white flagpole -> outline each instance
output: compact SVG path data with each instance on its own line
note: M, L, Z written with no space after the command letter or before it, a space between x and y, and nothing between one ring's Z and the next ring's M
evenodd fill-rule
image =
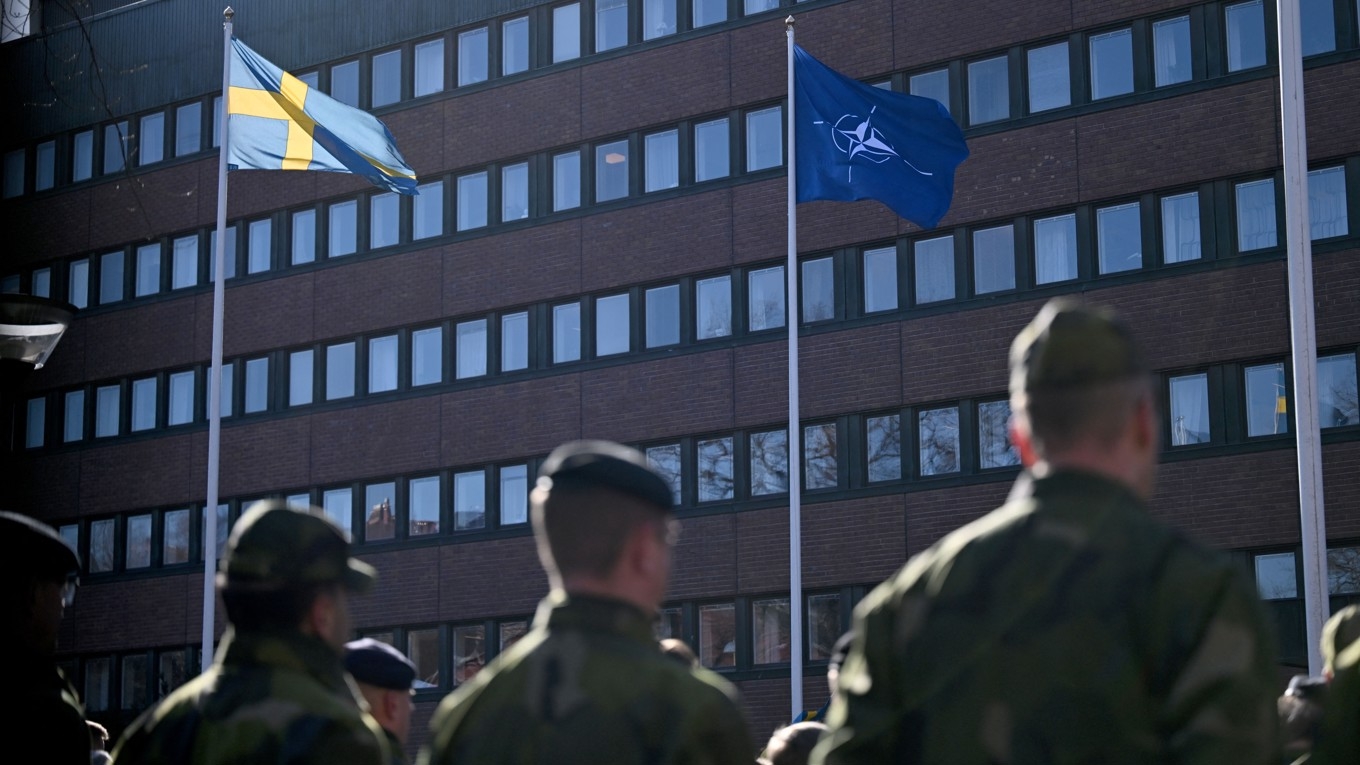
M1320 637L1330 607L1327 598L1326 541L1316 374L1316 346L1307 181L1307 158L1299 6L1298 0L1278 0L1277 4L1287 262L1294 393L1306 636L1310 675L1321 675Z
M799 417L798 340L799 313L796 229L796 171L794 65L794 19L791 15L786 18L788 115L787 124L787 267L788 389L789 422L788 441L789 520L790 544L790 655L792 719L803 713L803 662L801 552L801 431Z
M225 260L231 255L225 252L225 229L227 205L227 163L230 68L234 10L228 6L224 11L224 38L222 103L219 127L219 152L215 250L213 282L214 286L211 361L208 383L208 409L209 421L207 483L204 519L204 566L201 668L206 671L212 662L216 595L215 585L219 480Z

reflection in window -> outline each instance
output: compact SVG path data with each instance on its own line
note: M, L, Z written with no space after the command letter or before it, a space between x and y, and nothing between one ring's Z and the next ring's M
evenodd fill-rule
M1170 437L1173 446L1207 443L1212 439L1208 409L1209 399L1206 373L1200 373L1169 378Z
M411 385L416 386L442 382L442 328L436 327L412 332Z
M581 357L580 303L571 303L553 307L553 362L558 363L578 361Z
M811 661L823 661L830 658L836 643L843 631L841 613L841 596L837 593L807 596L808 627L807 648L807 658Z
M650 134L645 137L645 191L649 192L677 187L679 183L678 152L678 131L674 129L658 133Z
M168 375L168 393L167 424L171 426L192 423L194 412L195 375L192 370Z
M392 192L373 195L370 199L370 249L392 246L398 243L399 236L400 208L398 195Z
M125 167L130 137L126 120L105 126L104 133L104 144L102 172L106 175L122 171Z
M444 184L442 180L418 185L418 195L412 199L412 239L417 240L442 235L444 230Z
M502 316L501 323L501 371L505 372L520 370L528 368L529 352L528 327L528 312L519 312Z
M145 378L138 380L133 380L131 388L131 417L130 430L134 432L155 428L156 423L157 395L157 378Z
M458 86L464 86L486 81L488 77L489 58L488 47L488 30L484 27L458 34Z
M762 12L775 9L779 7L779 0L744 0L744 15L750 16Z
M902 477L901 464L901 443L900 420L898 415L883 416L866 418L866 438L868 473L868 481L874 482L898 480Z
M368 393L374 393L390 391L397 389L398 355L398 338L394 335L370 338L368 352Z
M528 500L527 493L527 465L513 465L500 468L500 525L524 523L527 519Z
M501 217L502 222L524 219L528 217L529 195L529 175L527 163L519 163L502 168L501 191L502 198Z
M485 472L480 470L454 474L454 530L479 529L485 527L485 503L486 499Z
M697 124L694 129L694 143L695 183L714 179L727 177L731 172L730 157L729 124L727 117Z
M72 182L77 182L91 178L93 170L93 131L83 131L74 135L72 141Z
M61 525L58 529L58 532L62 539L74 550L79 550L80 526L78 523Z
M787 430L750 434L750 490L752 496L756 496L788 492L788 449Z
M118 435L120 427L120 386L114 385L96 388L95 406L96 410L95 423L95 436L99 438Z
M863 251L863 268L864 310L865 314L883 311L896 310L898 306L898 282L896 248L892 246Z
M1165 197L1161 199L1163 257L1164 263L1173 263L1197 260L1201 257L1201 234L1198 192L1189 193Z
M456 379L462 379L486 375L488 348L487 323L485 319L459 323L456 328Z
M919 414L919 428L921 475L926 476L955 472L959 471L959 450L958 411L957 406L923 411Z
M1351 353L1319 357L1317 363L1318 412L1321 429L1360 424L1360 399L1357 395L1356 355Z
M969 114L969 125L977 125L1009 118L1008 62L1005 56L980 61L970 62L968 66Z
M333 258L351 254L356 251L357 233L357 201L352 200L344 202L333 204L328 208L329 227L328 231L329 239L328 256Z
M1193 75L1191 52L1190 23L1188 15L1153 22L1154 69L1155 85L1160 87L1191 80Z
M727 0L692 0L692 28L698 28L723 22L727 20Z
M331 97L342 103L355 107L359 107L359 61L350 61L333 66L331 70ZM215 117L214 126L216 127L219 122ZM215 140L214 145L218 145Z
M369 485L365 488L365 503L366 513L364 534L365 540L380 540L394 538L397 524L395 498L396 485L392 481Z
M185 683L190 677L187 667L188 662L186 650L162 651L159 660L156 695L157 699L163 698Z
M680 339L679 285L667 285L646 290L644 294L645 312L645 339L647 348L661 347L678 344Z
M807 323L835 319L835 301L834 260L829 257L803 261L801 284L802 322Z
M1294 552L1283 553L1258 555L1254 558L1257 587L1260 597L1265 600L1293 599L1298 597L1297 578Z
M1012 224L998 227L973 231L973 240L974 290L976 294L982 294L1015 289L1014 231Z
M808 490L835 488L838 484L837 428L833 422L804 427L804 441L803 448L805 472L804 483Z
M1225 10L1228 63L1229 72L1263 66L1267 63L1265 25L1262 0L1250 0L1250 1L1227 6Z
M145 568L151 566L151 544L152 516L148 514L127 517L126 529L125 569Z
M752 600L752 663L757 665L790 662L790 603L788 598Z
M730 437L698 441L697 449L698 502L729 500L733 498L734 483L733 470L733 442Z
M980 468L985 469L1014 466L1020 464L1018 452L1010 442L1008 428L1010 413L1009 401L1004 400L980 403L978 407L979 463Z
M711 669L730 668L736 665L736 643L735 607L732 603L704 605L699 607L699 658L702 665Z
M946 236L927 240L916 241L914 245L916 304L922 304L952 299L955 295L955 280L953 242L953 236Z
M1035 220L1034 224L1035 264L1035 284L1044 284L1075 279L1077 275L1077 262L1075 216L1070 214Z
M414 536L438 533L440 520L440 476L434 476L411 479L408 484L409 504L409 535Z
M326 517L333 521L345 532L346 536L350 534L352 527L353 505L353 491L347 488L327 490L323 492L322 505Z
M701 279L696 282L696 338L700 340L728 336L732 331L730 275Z
M552 62L557 63L578 58L580 54L580 6L578 2L553 8L552 15L553 34L552 39Z
M439 632L437 628L409 630L407 634L407 656L416 669L416 677L412 684L412 689L418 692L422 689L438 687L440 683Z
M946 68L914 75L909 78L909 92L913 95L934 99L942 104L948 110L950 105L949 82L949 72Z
M398 102L401 98L401 50L397 49L374 55L371 60L372 88L371 103L374 108Z
M290 261L292 265L299 265L313 262L316 257L316 210L308 209L294 212L292 216Z
M529 70L529 17L520 17L503 22L501 27L502 33L502 75L506 76Z
M499 641L499 651L503 652L509 649L523 637L528 632L528 622L524 620L503 622L498 625Z
M81 259L71 263L69 271L68 294L68 301L78 308L84 308L88 306L89 294L89 260Z
M625 46L628 41L628 0L595 0L595 51L600 52Z
M269 358L262 358L247 360L245 366L244 413L252 413L264 411L268 404L268 380ZM224 384L224 393L226 389Z
M444 89L444 39L438 39L418 44L414 47L414 97L419 97L439 92Z
M139 711L145 708L149 702L148 685L149 663L148 656L144 653L124 656L122 660L121 673L121 686L120 707L125 710L135 710Z
M90 526L89 572L95 573L112 571L114 566L115 520L111 518L106 520L93 521Z
M760 331L784 326L785 283L783 265L750 271L748 278L748 331Z
M1137 202L1097 209L1097 246L1100 273L1105 274L1139 269L1143 266L1141 240L1140 208Z
M485 171L457 177L457 230L463 231L487 226L488 209L487 198L487 173Z
M175 125L176 123L175 156L183 156L201 151L201 117L202 111L200 101L180 106L176 110Z
M1308 197L1310 224L1310 236L1312 240L1343 236L1349 233L1346 195L1345 170L1343 166L1315 170L1308 172Z
M137 247L136 263L135 296L140 297L160 292L161 255L159 243Z
M171 287L173 289L195 286L198 281L198 236L187 236L175 239L172 244Z
M630 350L630 319L629 294L624 294L598 298L595 304L595 322L596 326L595 339L595 353L597 357L625 353Z
M645 41L676 33L676 0L643 0L642 8L643 18L642 36Z
M1126 28L1102 34L1092 35L1089 39L1091 68L1091 100L1098 100L1132 92L1134 88L1133 74L1132 39L1131 30Z
M746 114L746 171L752 172L767 168L780 166L783 162L783 140L782 107L777 106L752 112Z
M1303 56L1309 56L1336 50L1336 26L1333 1L1329 0L1299 0L1298 6L1300 15L1300 41Z
M166 511L163 518L162 564L169 565L188 562L189 558L190 517L188 509Z
M676 639L683 639L683 609L676 607L671 608L660 608L657 612L657 617L653 629L653 636L658 642L669 638Z
M229 279L236 275L237 259L237 226L228 223L223 232L224 236L224 251L228 254L223 264L224 278ZM216 278L217 250L218 244L216 234L208 236L209 247L208 282L212 283Z
M666 480L671 487L674 504L680 505L683 473L682 468L681 448L679 444L671 444L647 448L645 453L649 466Z
M25 448L34 448L41 447L44 441L46 400L42 398L28 399L25 423L25 437L24 442Z
M85 673L83 700L88 711L104 711L109 709L111 680L111 659L107 657L86 660L84 669Z
M1027 52L1028 64L1029 108L1030 114L1070 105L1071 94L1068 47L1066 41L1032 49Z
M580 151L573 151L553 156L553 167L554 211L560 211L580 207L581 200Z
M1360 547L1346 547L1328 548L1327 555L1328 589L1329 595L1347 595L1360 593Z
M603 202L626 197L629 192L628 140L622 140L596 146L595 177L596 194L595 202Z
M352 397L355 393L356 367L356 343L352 341L328 346L326 353L326 400L332 400Z
M476 676L485 662L485 627L480 625L454 627L452 631L452 639L454 671L454 686L460 685Z
M100 304L103 305L122 300L124 295L123 252L111 252L100 256Z
M163 112L158 112L153 114L143 116L140 121L138 159L138 164L143 166L164 160L164 124L165 116Z
M1285 377L1284 363L1275 363L1245 368L1245 378L1247 413L1247 433L1248 437L1289 433L1290 422Z
M221 560L229 535L230 526L229 519L229 506L224 503L217 505L215 516L215 524L210 523L208 507L201 508L200 548L200 559L208 548L206 534L211 525L215 531L214 547L217 560Z

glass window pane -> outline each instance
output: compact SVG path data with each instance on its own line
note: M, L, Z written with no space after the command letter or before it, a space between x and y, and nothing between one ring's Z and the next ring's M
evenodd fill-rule
M454 530L480 529L485 527L485 507L486 497L485 474L482 470L454 474Z
M897 249L892 246L863 251L863 272L864 310L865 314L898 309Z
M412 336L411 385L416 386L442 382L442 328L435 327L412 332Z
M500 470L500 525L504 526L526 522L528 505L527 488L527 466L523 465L504 466Z
M625 46L628 41L628 0L595 0L595 51L600 52Z
M831 657L836 643L844 631L842 627L842 611L841 596L837 594L808 595L807 601L808 627L807 649L809 661L825 661Z
M909 78L909 92L913 95L934 99L949 109L950 104L949 85L949 72L946 68L914 75Z
M237 257L237 250L236 227L229 223L223 231L225 242L225 251L229 254L223 263L224 273L224 278L229 279L236 275ZM215 232L208 237L209 245L209 259L207 281L211 284L216 278L216 269L217 237Z
M372 57L372 87L371 102L374 108L398 102L401 98L401 50L397 49L377 54Z
M188 669L188 650L175 650L173 651L162 651L159 657L159 668L157 680L157 699L162 698L177 689L193 676Z
M198 259L199 249L198 238L195 234L175 239L172 245L172 260L171 289L177 289L195 286L198 282Z
M837 431L834 423L825 423L804 427L804 442L803 451L805 475L803 480L808 490L833 488L839 484L837 441Z
M1321 428L1340 427L1360 423L1360 398L1357 394L1356 354L1347 354L1319 357L1317 364L1318 411Z
M149 661L145 653L123 656L122 662L120 707L124 710L142 711L149 703L148 687Z
M55 182L56 148L55 141L48 141L37 144L35 154L35 190L40 191L54 188Z
M359 61L349 61L331 67L331 97L342 103L355 107L359 107Z
M1100 273L1104 274L1141 269L1143 264L1141 240L1140 208L1137 202L1097 209L1097 244Z
M787 430L750 434L750 490L752 496L788 492L788 447Z
M1225 10L1228 60L1228 71L1236 71L1266 65L1266 41L1264 16L1262 0L1250 0L1250 1L1227 6Z
M519 620L514 621L504 622L499 624L499 651L502 652L506 651L522 638L528 629L528 625L527 621Z
M1165 263L1172 263L1198 260L1201 256L1201 233L1198 192L1192 192L1184 194L1166 197L1161 200L1163 259Z
M489 56L488 49L488 30L484 27L458 34L458 85L463 86L483 82L488 79Z
M700 182L729 176L731 171L730 156L730 136L729 123L727 117L697 124L695 128L694 147L695 181Z
M234 370L235 362L226 362L221 366L222 392L220 398L220 413L223 418L231 416L233 411ZM208 372L208 385L211 385L212 376L210 366ZM205 412L210 403L205 395ZM204 414L206 420L208 415Z
M409 630L407 634L407 656L416 669L416 676L411 687L415 690L438 687L440 681L439 632L437 628L427 629Z
M595 305L595 325L596 357L629 352L630 348L630 303L628 294L621 294L597 299Z
M784 266L753 270L748 277L748 330L758 331L785 326L784 314L785 294Z
M133 381L131 388L131 431L135 432L154 428L156 424L157 394L157 380L152 377Z
M643 0L642 6L643 20L642 36L645 41L676 33L676 0Z
M399 240L399 224L400 208L398 194L391 192L374 195L370 199L370 250L397 244Z
M1283 362L1245 368L1248 437L1288 433L1290 429L1290 418L1285 377L1285 368Z
M681 500L683 474L681 448L679 444L671 444L647 448L645 452L649 466L664 478L670 486L674 504L679 505Z
M1360 593L1360 547L1351 546L1327 549L1328 591L1330 595L1346 595Z
M1170 433L1172 446L1178 446L1210 442L1212 436L1209 418L1207 375L1202 373L1170 378L1169 383Z
M126 530L125 569L132 569L149 567L151 563L151 538L152 518L150 514L132 516L127 519Z
M502 177L501 188L502 198L501 221L521 220L528 217L529 197L529 172L527 163L519 163L502 168Z
M487 173L485 171L457 177L457 230L463 231L487 226L488 209L487 198Z
M209 522L209 513L206 507L202 508L201 518L202 524L200 528L200 558L204 555L208 548L207 541L207 534L210 528L215 532L214 548L217 560L221 561L229 535L230 526L229 517L229 506L224 503L218 505L215 514L215 524Z
M970 62L968 66L969 88L969 125L977 125L1007 119L1010 115L1008 80L1008 63L1005 56L980 61Z
M669 285L645 290L645 315L646 347L651 348L678 344L680 340L679 293L679 285Z
M414 74L413 93L416 98L440 92L444 89L444 39L437 39L418 44L414 48Z
M501 316L501 371L505 372L526 369L528 365L529 354L528 317L527 311Z
M580 3L572 3L553 8L552 22L553 26L552 61L557 63L578 58L580 54Z
M1294 552L1260 555L1255 556L1255 574L1260 597L1265 600L1291 599L1298 597L1297 576Z
M71 263L69 272L68 293L68 301L78 308L84 308L88 306L89 285L89 260L82 259Z
M135 295L139 297L154 294L160 291L161 253L159 243L140 246L137 250Z
M74 136L72 140L72 182L77 182L91 178L93 170L93 131L82 131Z
M104 126L104 139L102 173L106 175L120 172L125 168L128 148L129 133L128 122L123 121Z
M313 399L313 351L309 349L290 353L289 358L289 406L296 406L310 404ZM248 403L246 411L250 411ZM249 399L249 390L246 395Z
M40 297L51 297L51 268L39 268L32 271L31 292L32 295Z
M419 194L412 199L412 210L413 216L412 237L416 240L442 235L444 231L444 184L442 180L417 186Z
M755 600L752 603L752 662L756 665L790 662L790 604L788 598Z
M801 282L802 322L807 323L835 319L835 289L834 262L831 257L803 261Z
M629 172L628 165L629 149L627 139L597 146L595 152L596 156L595 167L596 202L603 202L625 197L629 194Z
M698 502L729 500L733 498L734 485L733 468L733 442L730 437L698 441L697 449Z
M485 663L485 629L482 625L454 627L452 631L453 657L455 670L454 685L456 686L473 679Z
M103 305L122 300L124 295L124 285L123 252L113 252L102 255L100 259L100 304Z
M268 376L269 362L268 358L259 358L246 361L245 369L244 413L251 413L264 411L268 404ZM310 364L307 369L310 378ZM309 382L308 391L311 391ZM224 393L226 388L224 383Z
M395 493L396 485L392 482L375 483L365 486L365 510L366 514L364 538L370 541L394 538L397 523Z
M165 136L164 131L165 113L160 112L143 116L140 121L138 140L138 164L142 166L162 161L164 157Z
M63 442L71 442L81 440L84 436L84 411L85 393L82 389L66 393L64 400Z
M396 390L398 379L398 338L394 335L370 339L368 350L368 393L374 393Z
M769 10L772 10L779 7L779 0L744 0L744 15L748 16Z
M344 202L333 204L328 208L329 226L329 241L328 256L333 258L355 253L357 245L357 201L352 200Z
M85 660L85 671L83 700L88 711L104 711L109 709L111 676L111 659L106 657Z
M735 607L732 603L704 605L699 607L699 658L702 665L711 669L734 668L736 661L736 643Z
M316 211L309 209L294 212L292 216L291 245L291 264L298 265L314 262L316 255Z
M683 609L678 607L659 608L653 629L653 636L658 642L668 639L683 639Z
M782 107L777 106L747 113L746 118L746 171L752 172L767 168L781 166L783 162L783 136Z
M112 571L114 562L115 520L111 518L105 520L93 521L90 526L90 533L89 570L93 573Z
M1299 0L1301 48L1303 57L1332 51L1336 49L1336 23L1334 7L1332 0Z
M1009 402L1005 400L980 403L978 407L979 467L985 469L1013 466L1020 464L1018 452L1010 442L1008 428L1010 413Z
M1066 41L1032 49L1027 52L1028 70L1029 112L1034 113L1067 106L1071 103L1071 83L1069 69L1069 55Z
M728 11L727 0L692 0L692 28L698 28L726 21Z
M10 198L18 196L24 193L25 179L25 153L23 148L4 153L3 166L3 188L0 192L4 198Z
M1346 199L1345 168L1341 166L1329 168L1316 170L1308 172L1308 194L1310 225L1310 236L1312 240L1349 235L1347 203Z
M973 250L974 288L976 295L1015 289L1014 233L1012 224L973 232Z
M410 479L409 484L409 494L410 516L409 535L413 536L439 533L440 518L440 476L432 476L422 478Z
M1238 234L1238 248L1239 252L1275 247L1277 243L1277 225L1274 184L1273 178L1256 181L1236 184L1236 203Z
M959 449L958 410L956 406L919 412L919 427L921 474L925 476L959 472Z
M521 17L507 21L502 24L502 75L509 75L527 71L529 67L529 17Z
M558 211L577 208L581 205L580 152L574 151L554 156L554 211Z
M670 130L664 132L647 135L645 139L645 165L646 177L645 190L649 192L676 187L679 183L678 152L678 130Z
M46 399L42 398L28 399L25 423L25 448L39 448L44 444Z
M559 363L579 360L581 335L580 320L580 303L553 306L553 362Z
M730 336L732 329L732 313L730 276L721 276L698 280L696 284L696 339L705 339Z
M187 424L193 421L195 385L195 371L186 371L169 375L169 395L167 425Z
M1091 95L1092 101L1133 92L1134 87L1132 53L1132 37L1130 29L1123 29L1090 36Z
M95 437L104 437L117 435L119 431L120 405L120 389L118 385L113 385L96 388L96 404Z
M166 511L163 517L163 540L162 563L167 565L189 562L189 543L190 531L189 527L190 513L188 509Z
M914 242L915 278L915 297L917 305L955 298L955 278L953 244L953 236L948 236Z
M348 537L352 528L353 504L353 491L349 487L324 491L322 504L325 515L337 524Z
M1159 21L1153 23L1154 65L1155 86L1159 87L1189 81L1193 76L1193 66L1191 50L1190 24L1188 15Z
M487 321L484 319L456 324L456 379L462 379L486 375L488 350L487 341Z
M1035 280L1036 284L1044 284L1075 279L1077 275L1077 261L1075 219L1074 213L1050 218L1035 220L1034 225L1034 236Z
M351 397L355 394L355 378L356 346L355 341L328 346L326 353L326 396L327 400Z
M249 222L248 230L247 273L257 273L269 270L272 262L272 228L270 218Z

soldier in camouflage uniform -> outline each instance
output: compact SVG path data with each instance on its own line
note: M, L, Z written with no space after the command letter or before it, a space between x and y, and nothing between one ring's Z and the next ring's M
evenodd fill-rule
M348 592L367 590L376 575L372 567L348 556L348 544L341 530L323 516L288 507L274 500L256 503L240 518L232 534L217 581L231 626L222 640L213 666L141 716L125 734L114 751L114 762L123 765L214 765L274 763L311 763L335 765L386 765L389 755L385 738L374 719L363 710L356 690L342 667L342 654L349 631Z
M855 611L855 641L839 677L840 695L828 714L831 730L813 760L832 765L874 762L951 763L1221 763L1228 765L1276 762L1273 648L1256 595L1231 562L1152 520L1147 513L1161 441L1152 378L1126 330L1105 313L1062 300L1049 303L1011 346L1012 439L1026 468L1004 506L943 538L875 590Z
M559 446L545 462L532 497L532 520L539 553L552 586L527 635L441 703L431 724L432 742L419 759L427 765L457 765L541 763L674 763L752 763L754 750L733 687L710 670L688 667L663 655L650 629L669 577L673 529L671 489L637 451L610 442L586 441Z
M1321 646L1324 660L1324 674L1328 681L1323 717L1311 757L1304 760L1311 765L1339 765L1360 763L1360 606L1351 605L1333 615L1326 624L1321 639Z

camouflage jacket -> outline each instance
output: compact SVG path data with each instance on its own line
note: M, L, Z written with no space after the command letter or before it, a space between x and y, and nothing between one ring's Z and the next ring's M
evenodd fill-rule
M553 763L672 764L728 763L750 765L754 750L732 685L708 670L692 670L662 654L645 615L634 607L615 601L557 594L543 600L530 633L441 703L431 723L431 742L418 759L426 765L453 765Z
M341 657L321 640L296 633L228 632L222 641L215 665L134 721L114 751L114 762L124 765L228 765L234 763L325 763L333 765L386 765L389 756L386 739L376 722L363 710L356 690L344 672Z
M91 753L91 740L83 709L75 692L50 656L41 655L5 637L0 637L0 656L5 657L0 669L3 687L0 697L0 737L15 747L25 740L38 747L35 761L60 765L89 765Z
M1337 655L1325 703L1325 710L1320 733L1317 737L1309 765L1353 765L1360 762L1360 640L1352 643Z
M1143 503L1121 486L1092 474L1063 472L1038 480L1022 475L1005 506L943 538L871 593L855 612L856 640L839 676L840 698L829 711L830 732L812 759L832 765L867 762L958 763L1219 763L1235 765L1277 762L1273 645L1258 599L1243 575L1229 561L1150 519Z

